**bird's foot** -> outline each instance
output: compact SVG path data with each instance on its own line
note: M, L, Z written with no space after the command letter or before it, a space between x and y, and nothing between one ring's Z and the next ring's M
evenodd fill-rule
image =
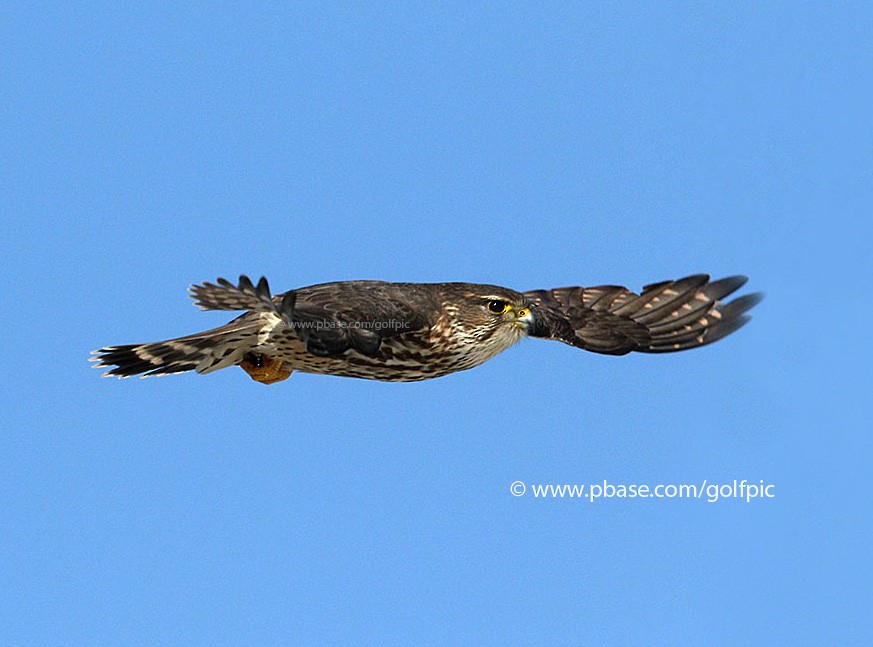
M292 372L283 368L282 361L268 356L254 353L247 353L239 365L248 373L253 380L266 384L270 384L284 380L290 376Z

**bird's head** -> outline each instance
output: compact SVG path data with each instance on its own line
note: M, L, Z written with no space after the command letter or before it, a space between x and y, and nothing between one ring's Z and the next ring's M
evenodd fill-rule
M490 285L455 284L454 294L449 296L447 308L455 326L471 342L499 346L503 348L507 347L526 335L534 321L529 301L524 295L509 289Z

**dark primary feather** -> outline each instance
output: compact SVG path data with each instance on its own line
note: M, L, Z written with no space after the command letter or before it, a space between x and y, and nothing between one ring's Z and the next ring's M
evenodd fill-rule
M647 285L639 295L621 286L576 287L529 291L524 294L532 300L536 322L530 336L555 339L594 352L619 355L634 351L654 353L676 351L706 345L724 337L742 327L750 318L745 313L762 299L763 294L757 293L744 296L727 303L720 301L746 284L746 277L735 276L711 282L708 275L700 274L677 280Z
M240 311L247 310L269 312L277 312L277 304L271 294L266 277L262 277L255 287L247 276L241 274L238 287L223 278L217 278L217 284L206 283L192 285L190 289L191 297L195 300L195 304L202 309L207 310Z

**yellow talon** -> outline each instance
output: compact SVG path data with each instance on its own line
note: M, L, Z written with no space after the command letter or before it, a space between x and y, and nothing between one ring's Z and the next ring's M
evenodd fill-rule
M280 360L263 355L248 353L239 365L248 373L253 380L265 384L272 384L286 379L290 376L292 372L283 368L283 364Z

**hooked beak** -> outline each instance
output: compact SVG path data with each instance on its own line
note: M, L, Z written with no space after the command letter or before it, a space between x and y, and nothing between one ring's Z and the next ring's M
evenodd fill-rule
M533 314L530 308L526 306L515 311L516 319L516 324L526 332L532 329L534 325L534 319Z

